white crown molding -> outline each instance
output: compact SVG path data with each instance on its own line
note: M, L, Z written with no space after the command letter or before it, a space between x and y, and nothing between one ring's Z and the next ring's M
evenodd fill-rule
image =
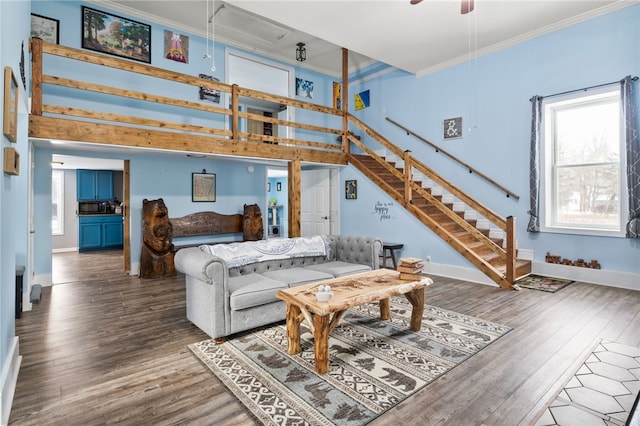
M475 58L489 54L550 33L594 18L638 3L638 0L621 0L604 6L540 28L520 35L473 52L473 57ZM416 72L416 76L420 77L437 72L450 67L464 63L470 60L469 54L465 54L424 69Z

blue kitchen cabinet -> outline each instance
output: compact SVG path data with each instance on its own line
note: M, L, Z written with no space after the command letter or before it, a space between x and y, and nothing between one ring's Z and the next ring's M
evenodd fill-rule
M99 216L79 217L79 252L106 250L109 249L122 248L123 244L123 224L121 215L105 215Z
M109 170L94 170L78 169L76 178L77 180L77 201L87 201L100 200L107 201L113 199L113 172Z

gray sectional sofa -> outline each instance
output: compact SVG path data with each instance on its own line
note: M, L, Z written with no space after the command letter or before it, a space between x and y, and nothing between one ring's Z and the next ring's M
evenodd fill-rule
M267 252L267 244L286 246L302 242L306 244L308 239L293 239L281 238L256 242L246 242L220 245L185 248L178 251L175 256L175 268L186 275L186 298L187 318L211 337L219 341L226 336L282 320L286 317L285 304L274 295L278 290L331 278L378 269L382 243L378 238L336 235L314 236L315 248L308 251L299 251L290 257L282 256L240 255L240 251L258 246L258 251ZM324 252L318 251L320 244L324 246Z

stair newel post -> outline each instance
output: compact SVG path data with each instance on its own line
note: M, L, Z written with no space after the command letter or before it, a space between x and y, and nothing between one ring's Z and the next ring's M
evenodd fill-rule
M232 103L232 124L231 122L232 136L234 142L238 142L239 138L239 87L237 84L233 84L232 87L231 97Z
M42 114L42 76L43 54L43 40L39 38L31 38L30 49L32 56L32 64L31 68L32 76L32 89L31 110L31 114L41 116Z
M408 205L412 203L412 190L411 186L412 180L412 158L410 150L406 150L403 157L404 163L404 195L406 204Z
M515 220L512 216L506 217L506 278L508 282L512 285L514 284L516 276L516 241Z

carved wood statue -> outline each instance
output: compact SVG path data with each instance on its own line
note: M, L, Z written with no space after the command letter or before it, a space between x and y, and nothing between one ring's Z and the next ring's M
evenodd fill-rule
M142 245L139 278L153 278L173 276L177 274L174 264L173 241L173 229L168 214L168 210L162 198L155 200L143 199L142 219L143 223L142 230Z
M257 204L248 205L244 204L243 223L243 241L251 241L262 240L264 236L264 232L263 221L260 208Z

